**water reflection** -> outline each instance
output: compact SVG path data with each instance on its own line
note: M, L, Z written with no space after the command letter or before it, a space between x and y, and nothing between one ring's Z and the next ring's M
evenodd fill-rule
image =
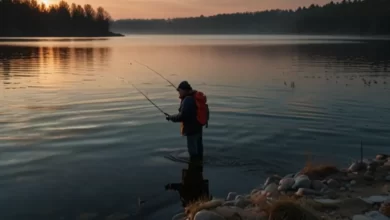
M166 185L165 188L167 190L171 190L175 191L179 193L181 202L183 207L185 207L192 203L200 200L201 199L211 200L212 198L209 192L209 179L204 179L203 174L203 166L202 162L196 159L192 158L188 164L188 168L182 170L182 179L180 183L171 183Z
M49 68L60 70L69 69L71 64L83 63L86 62L89 67L93 67L95 58L99 60L99 64L107 64L110 60L111 52L111 48L107 47L101 48L97 47L85 48L53 47L26 47L4 46L0 46L0 65L4 71L2 73L8 73L17 71L21 69L27 70L26 73L33 73L42 67Z

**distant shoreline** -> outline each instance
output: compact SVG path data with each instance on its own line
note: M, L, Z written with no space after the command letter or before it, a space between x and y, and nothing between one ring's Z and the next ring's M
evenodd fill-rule
M6 36L0 35L0 38L15 37L124 37L125 35L123 34L111 32L104 34L71 34L47 35L41 34L43 35L4 35Z

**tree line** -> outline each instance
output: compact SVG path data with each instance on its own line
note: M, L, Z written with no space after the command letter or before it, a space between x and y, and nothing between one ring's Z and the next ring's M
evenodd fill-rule
M325 5L321 6L313 4L308 7L300 7L295 10L270 10L258 12L252 12L228 14L221 14L205 17L206 16L184 18L164 19L136 19L118 20L113 25L113 29L129 33L166 33L205 34L210 33L214 34L219 33L229 34L242 33L246 34L267 33L322 34L390 34L390 0L344 0L340 2L331 2Z
M112 21L110 14L103 8L99 6L96 11L91 5L87 4L83 6L74 4L69 5L66 1L61 0L58 4L54 4L47 6L44 4L40 4L35 0L0 0L0 36L109 36L114 34L110 32L110 25Z

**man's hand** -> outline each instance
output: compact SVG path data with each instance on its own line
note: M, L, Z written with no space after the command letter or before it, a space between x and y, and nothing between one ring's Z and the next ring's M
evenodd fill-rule
M171 119L169 114L165 113L166 119L168 121L172 120Z

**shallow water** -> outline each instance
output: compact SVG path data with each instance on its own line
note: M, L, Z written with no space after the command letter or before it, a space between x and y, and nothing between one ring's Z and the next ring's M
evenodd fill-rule
M187 158L184 138L180 137L178 125L167 122L162 114L130 85L135 84L168 113L176 113L178 105L177 93L161 78L135 61L145 63L176 84L186 79L197 89L207 93L212 114L209 128L204 131L205 159L204 176L210 180L210 192L215 196L223 196L233 189L239 192L246 192L262 183L268 174L296 172L303 166L308 155L319 162L346 165L359 156L359 147L362 140L365 156L372 156L379 152L386 152L390 144L390 43L383 39L366 39L359 37L291 36L151 36L146 35L107 39L69 38L0 39L0 142L0 219L75 219L83 213L95 213L100 220L114 213L128 214L130 219L168 219L181 209L178 194L164 191L164 184L181 181L181 170L187 166L181 162ZM138 196L147 202L141 207L136 206ZM363 80L372 81L370 86L364 85ZM295 88L290 87L291 82L295 82Z

